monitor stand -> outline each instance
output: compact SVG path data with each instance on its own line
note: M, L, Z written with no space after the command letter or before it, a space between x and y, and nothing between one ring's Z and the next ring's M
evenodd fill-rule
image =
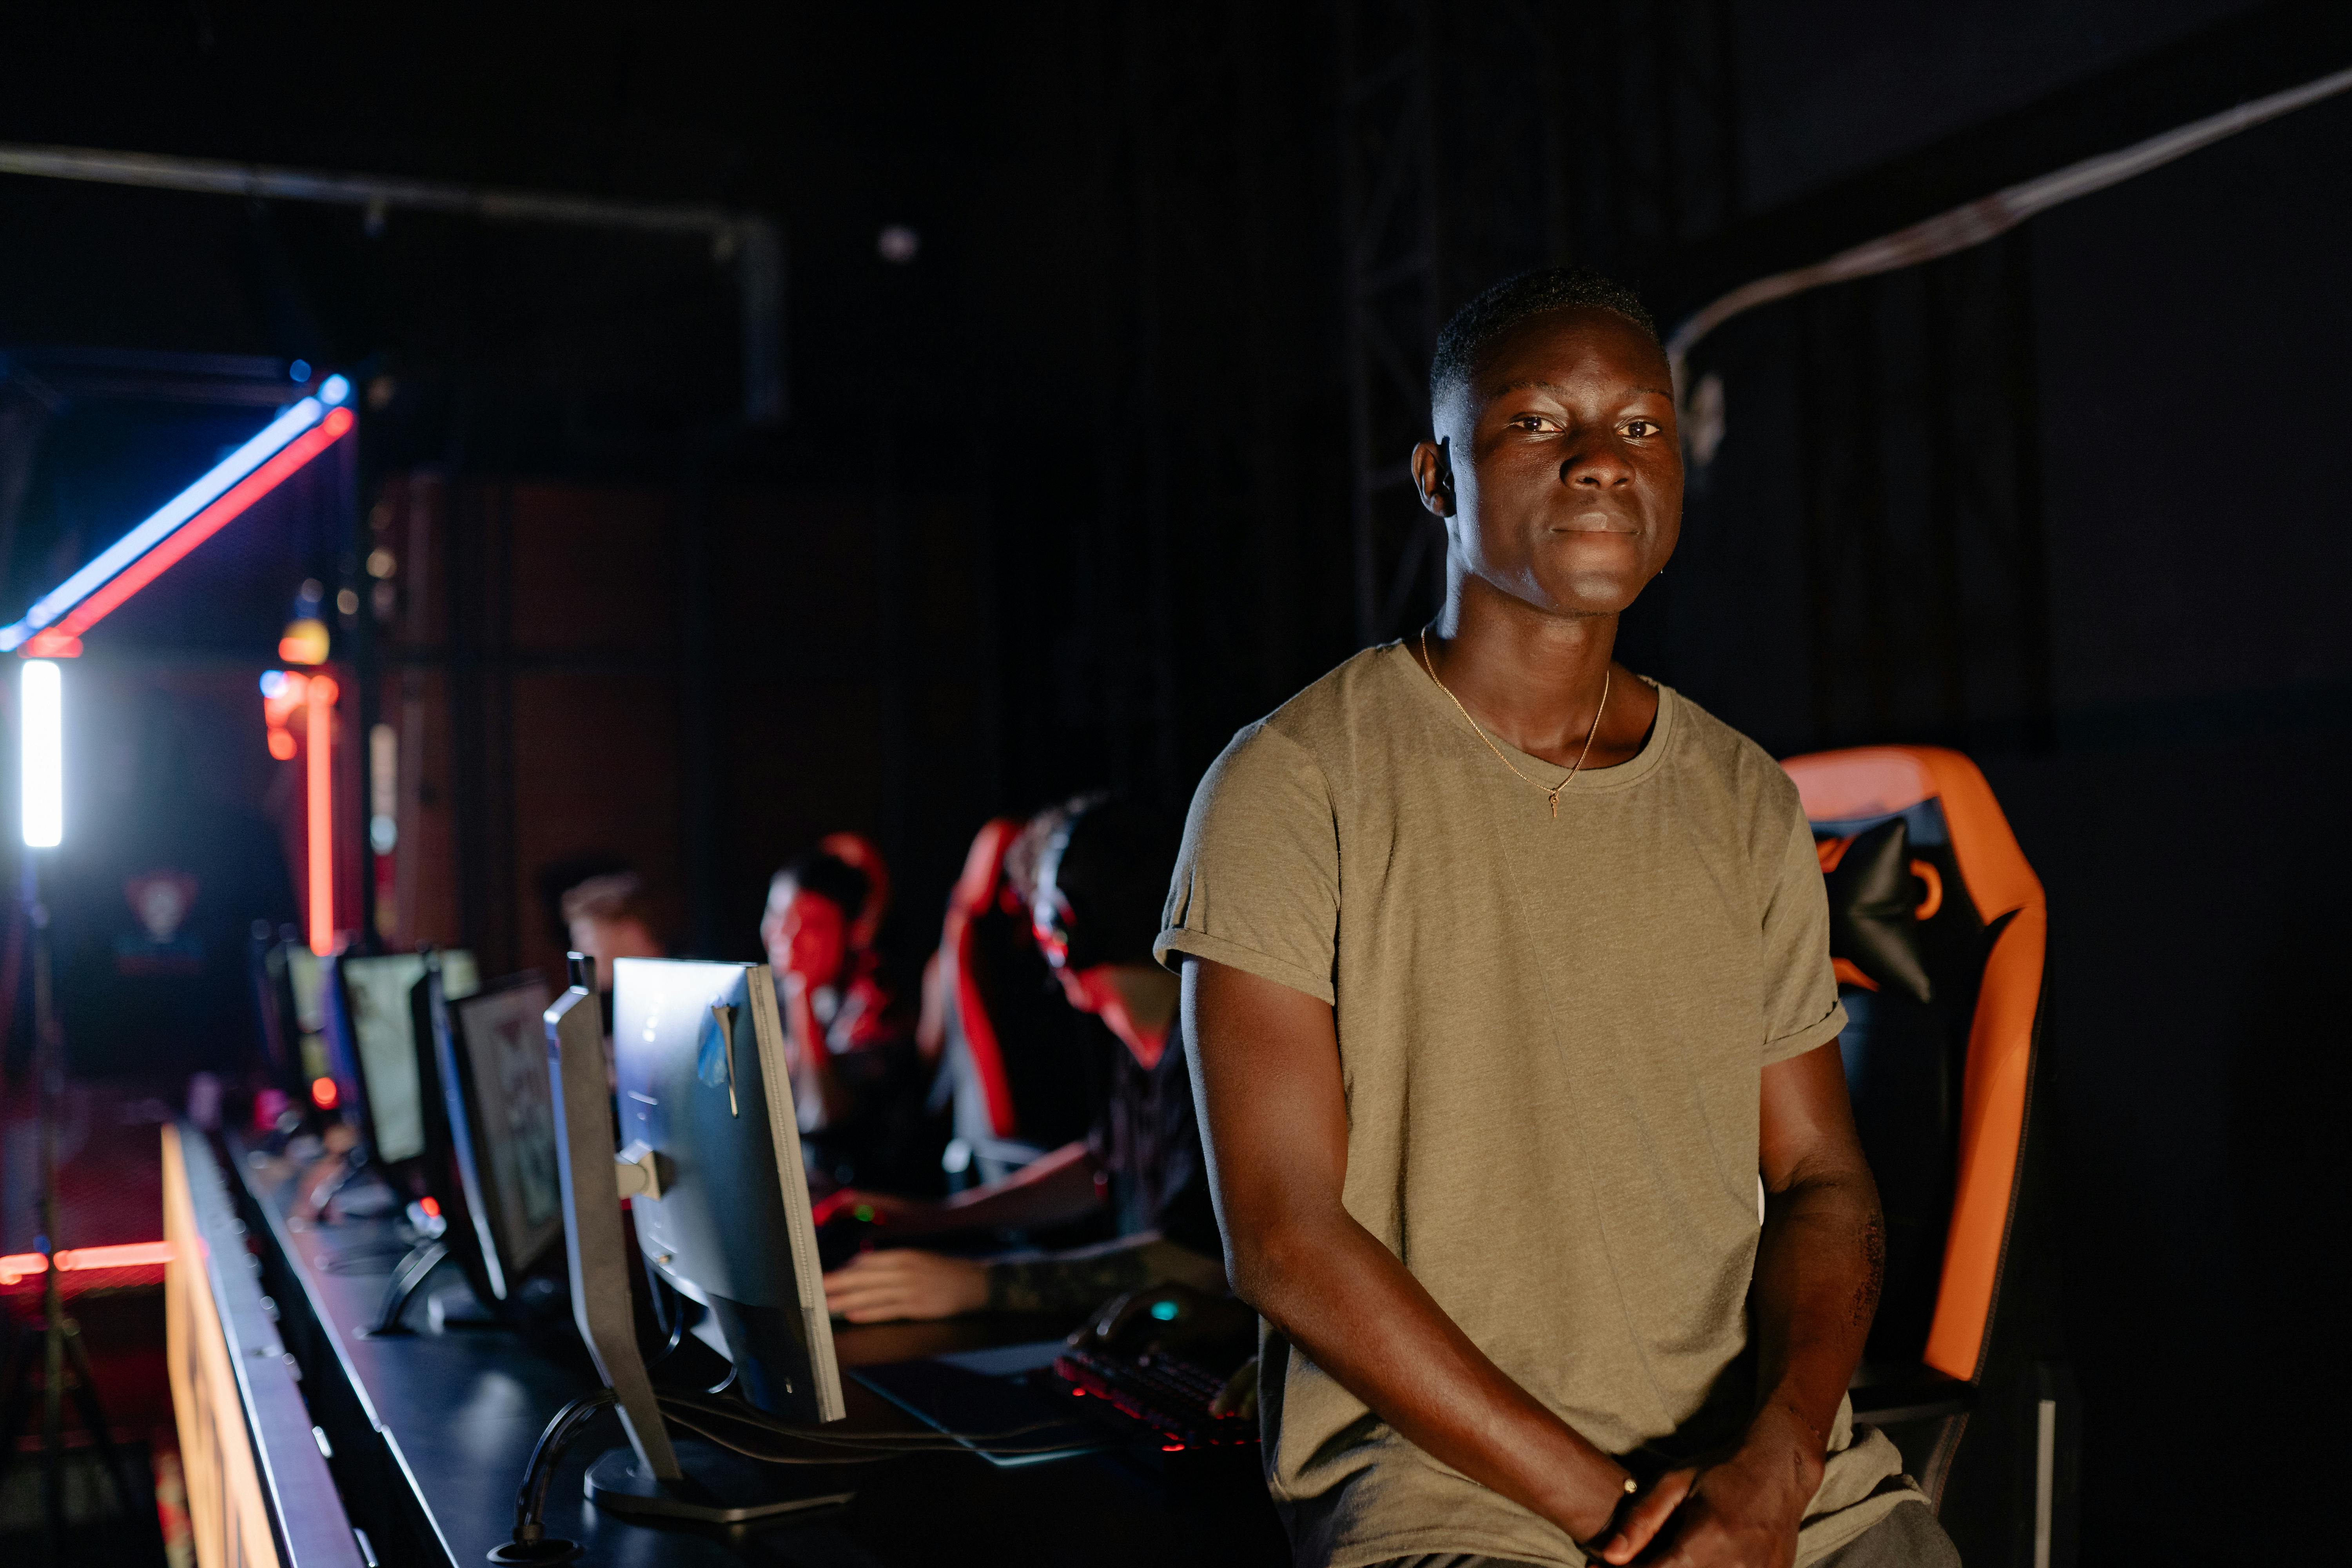
M383 1177L371 1151L362 1144L344 1152L342 1169L324 1174L310 1189L304 1206L315 1216L315 1224L331 1226L338 1223L338 1217L373 1218L395 1212L401 1205ZM373 1181L362 1183L362 1177L375 1176Z
M377 1318L361 1335L365 1338L404 1337L412 1332L401 1321L409 1301L437 1267L449 1257L446 1246L439 1237L428 1237L417 1242L395 1267Z
M436 1291L428 1299L427 1316L430 1331L437 1334L509 1327L507 1319L482 1304L470 1285L457 1285Z
M614 1150L616 1146L593 972L574 954L572 985L546 1013L552 1100L574 1320L617 1408L629 1446L603 1454L590 1466L585 1489L588 1500L603 1513L646 1525L738 1525L845 1504L855 1495L841 1467L766 1465L671 1428L661 1413L636 1341ZM533 1517L499 1563L544 1562L571 1543L542 1536Z
M856 1494L830 1467L787 1467L761 1463L681 1433L672 1434L684 1476L667 1483L655 1478L627 1447L609 1450L593 1463L586 1477L587 1498L599 1510L632 1521L729 1526L748 1524L785 1515L846 1505Z

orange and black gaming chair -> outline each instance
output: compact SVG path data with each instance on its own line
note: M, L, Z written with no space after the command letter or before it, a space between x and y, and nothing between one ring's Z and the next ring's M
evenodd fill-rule
M1813 829L1831 897L1832 955L1851 1023L1841 1041L1855 1115L1887 1216L1885 1290L1852 1394L1857 1419L1878 1426L1895 1440L1970 1568L2062 1568L2074 1560L2077 1403L2063 1357L2052 1202L2043 1031L2047 921L2043 892L1979 770L1962 754L1935 747L1879 747L1814 754L1788 760Z

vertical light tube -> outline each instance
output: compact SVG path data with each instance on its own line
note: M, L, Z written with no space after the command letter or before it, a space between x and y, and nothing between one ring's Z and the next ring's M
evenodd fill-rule
M332 679L320 673L310 678L306 689L306 751L310 910L310 944L314 953L324 958L332 952L334 934L332 815L333 798L331 737L337 687Z
M60 667L55 661L36 659L23 662L20 686L23 838L28 847L51 848L61 844L63 826L62 695Z
M367 837L373 854L374 922L378 935L391 940L399 927L399 907L396 863L398 793L398 733L393 724L379 722L371 729L369 736L370 788L370 816Z

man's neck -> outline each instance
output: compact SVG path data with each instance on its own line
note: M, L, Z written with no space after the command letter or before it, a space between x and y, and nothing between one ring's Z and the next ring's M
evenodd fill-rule
M1586 767L1607 767L1628 760L1639 751L1656 712L1656 692L1624 670L1612 672L1617 616L1561 616L1544 611L1457 570L1451 577L1446 605L1427 635L1428 658L1439 680L1487 733L1524 752L1566 767L1574 765L1592 737Z

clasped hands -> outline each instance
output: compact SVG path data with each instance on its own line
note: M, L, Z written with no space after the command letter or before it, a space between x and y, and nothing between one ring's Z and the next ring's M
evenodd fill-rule
M1607 1526L1584 1547L1591 1560L1613 1565L1639 1563L1643 1568L1790 1568L1796 1553L1799 1522L1820 1484L1823 1465L1819 1439L1798 1415L1783 1407L1772 1405L1759 1415L1739 1446L1716 1459L1667 1471L1622 1502Z

